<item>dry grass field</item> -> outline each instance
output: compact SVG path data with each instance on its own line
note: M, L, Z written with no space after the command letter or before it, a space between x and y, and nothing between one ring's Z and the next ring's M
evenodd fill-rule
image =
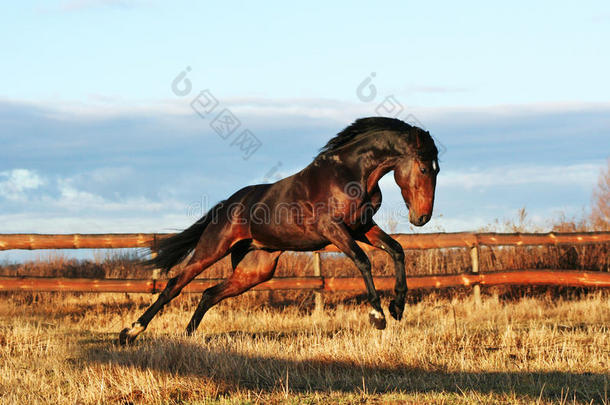
M409 306L402 322L390 321L387 330L377 331L368 324L365 305L338 303L319 315L297 305L281 306L258 305L258 293L250 293L217 306L207 314L197 334L189 339L181 333L196 304L196 297L181 296L163 311L134 345L125 348L115 345L118 330L132 322L151 301L151 295L101 294L5 294L0 301L0 403L64 403L69 404L114 403L437 403L441 404L482 403L609 403L610 365L610 298L607 293L593 292L571 301L549 296L505 301L496 295L486 295L482 307L476 308L468 298L442 298L432 294Z
M197 304L197 296L181 295L159 314L135 344L123 348L116 344L118 331L132 323L155 298L148 294L0 293L0 403L120 404L227 403L341 403L435 403L439 404L506 403L610 404L610 292L575 289L521 287L483 290L483 305L476 308L467 289L438 292L411 292L403 322L389 321L386 331L374 330L369 324L364 296L345 293L325 296L327 307L323 313L312 313L312 294L308 292L250 292L216 306L207 314L197 334L189 339L182 332ZM585 269L609 272L608 245L480 248L480 271L520 269ZM140 267L133 253L116 251L83 261L59 254L42 254L39 260L22 263L0 262L0 275L112 278L149 278L150 270ZM471 264L468 249L440 249L406 252L407 275L452 274L467 272ZM276 277L313 275L311 255L288 253L281 256ZM325 254L321 272L327 276L355 276L359 274L351 262L341 255ZM384 252L372 252L374 275L393 275L393 266ZM230 263L225 259L204 272L203 277L224 277L230 273ZM504 224L504 231L530 231L523 214L518 222ZM556 231L589 230L566 221L554 227ZM390 297L383 293L385 308Z

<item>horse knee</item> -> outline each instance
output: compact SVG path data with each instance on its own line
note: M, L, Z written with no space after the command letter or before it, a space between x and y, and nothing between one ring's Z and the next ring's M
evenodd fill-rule
M400 249L396 250L391 253L392 259L396 262L398 262L404 264L405 256L404 252L401 247Z
M404 263L405 257L404 251L401 245L397 242L393 243L389 243L386 250L390 255L392 259L396 262Z

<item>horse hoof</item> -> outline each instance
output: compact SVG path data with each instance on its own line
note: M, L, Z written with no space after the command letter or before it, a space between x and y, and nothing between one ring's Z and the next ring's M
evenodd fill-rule
M129 334L130 328L125 328L120 332L118 340L119 345L124 346L128 344L131 344L135 339L135 337Z
M382 330L386 328L386 320L383 314L375 310L374 310L369 313L369 320L374 327L379 330Z
M399 321L402 319L404 310L404 303L402 306L398 305L396 301L392 299L388 308L391 315L395 320Z

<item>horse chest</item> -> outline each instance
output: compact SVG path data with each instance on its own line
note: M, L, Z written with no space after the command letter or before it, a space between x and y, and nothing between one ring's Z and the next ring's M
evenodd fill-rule
M357 225L371 223L374 215L379 209L381 205L381 193L378 187L375 187L372 193L367 196L358 206L356 210L349 213L347 223Z

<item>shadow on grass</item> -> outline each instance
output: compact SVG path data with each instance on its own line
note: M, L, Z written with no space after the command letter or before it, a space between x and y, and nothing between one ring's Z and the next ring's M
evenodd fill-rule
M87 340L83 346L84 358L90 363L157 371L177 376L197 377L214 382L226 389L226 394L241 389L249 389L258 392L273 392L289 390L294 393L328 393L333 392L356 393L455 393L459 395L468 392L524 397L534 400L539 398L556 401L575 398L579 401L596 403L604 401L609 375L589 373L551 372L445 372L442 365L431 364L423 368L403 366L395 367L364 365L334 360L292 360L288 351L275 357L267 357L214 348L215 342L221 340L223 344L234 342L238 348L243 337L253 339L252 344L264 345L266 339L287 340L287 346L296 333L302 336L301 332L264 332L260 333L236 332L208 335L201 342L179 337L147 337L128 347L121 347L108 341L108 336L102 336L103 341ZM342 332L330 330L329 335Z

